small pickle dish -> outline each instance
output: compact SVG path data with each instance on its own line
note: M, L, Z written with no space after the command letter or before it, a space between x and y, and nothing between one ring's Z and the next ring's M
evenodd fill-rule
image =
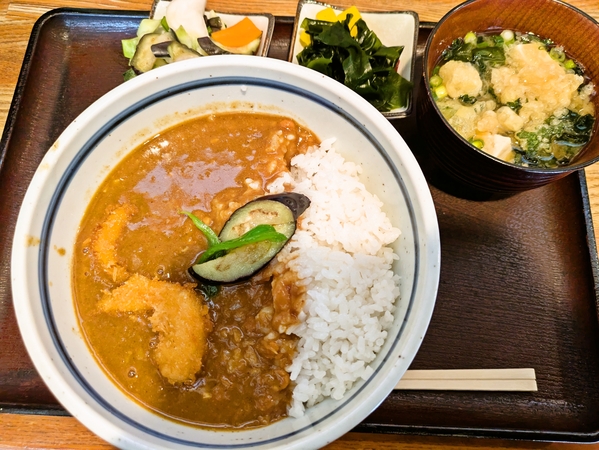
M419 25L418 15L412 11L385 11L379 12L361 11L356 7L343 8L314 0L300 0L297 7L288 60L328 75L349 87L371 102L388 120L403 119L410 115L414 109L413 86L418 76L415 72L416 53Z

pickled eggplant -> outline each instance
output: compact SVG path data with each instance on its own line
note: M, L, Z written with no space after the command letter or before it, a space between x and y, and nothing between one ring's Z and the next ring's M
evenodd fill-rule
M225 26L223 23L221 18L217 16L209 18L205 15L204 14L204 18L209 34L211 33L219 30L225 28Z
M170 58L170 54L168 50L168 48L172 41L165 41L167 42L162 42L157 44L153 44L151 47L152 52L156 58Z
M199 38L198 39L198 45L209 55L215 55L230 54L230 52L223 49L214 43L208 36Z
M175 62L184 60L189 59L201 57L202 55L190 48L176 41L172 41L169 45L167 50L170 56L171 62Z
M152 50L153 46L161 43L175 41L174 35L170 32L163 33L153 33L145 34L139 41L135 53L131 59L130 65L137 74L147 72L154 68L158 60Z

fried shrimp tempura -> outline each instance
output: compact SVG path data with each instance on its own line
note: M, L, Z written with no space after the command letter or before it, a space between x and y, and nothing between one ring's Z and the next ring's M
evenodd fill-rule
M117 241L133 215L135 214L136 208L129 204L123 204L115 207L109 210L107 218L94 232L92 236L91 248L94 256L101 267L111 277L114 282L121 282L128 278L129 274L127 270L123 265L119 263L116 248Z
M202 299L190 285L186 286L170 282L150 279L135 273L121 286L105 294L99 303L99 310L110 313L137 313L150 312L149 320L153 331L159 334L159 342L152 352L153 358L160 372L171 384L182 383L193 383L202 366L202 358L205 351L208 333L212 330L212 324L208 315L208 307L202 303Z

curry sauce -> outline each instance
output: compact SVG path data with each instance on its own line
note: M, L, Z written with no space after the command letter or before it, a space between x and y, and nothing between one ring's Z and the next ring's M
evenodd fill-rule
M74 295L83 333L97 360L118 386L146 407L168 417L200 426L230 428L262 426L286 416L292 388L286 368L292 361L297 338L283 331L296 319L301 306L302 292L294 283L293 273L272 266L245 282L221 287L215 296L206 296L187 271L207 246L204 236L180 211L191 211L218 233L231 214L246 203L265 194L268 184L288 170L290 159L318 142L311 132L289 119L271 115L239 112L210 115L185 122L154 137L133 151L110 173L93 198L81 223L73 261Z

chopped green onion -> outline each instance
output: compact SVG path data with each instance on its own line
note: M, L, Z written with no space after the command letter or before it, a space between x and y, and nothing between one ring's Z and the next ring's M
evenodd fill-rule
M564 61L564 67L567 69L573 69L577 67L575 62L571 59L568 59Z
M442 85L443 83L443 79L438 75L433 75L430 79L429 81L432 87L437 87Z
M471 31L472 32L468 32L464 37L464 42L467 44L476 44L477 40L477 37L475 33Z
M559 62L564 62L566 58L565 53L562 48L558 47L552 47L549 51L549 56L550 54L551 58Z
M483 149L484 145L484 141L483 141L480 139L475 139L470 141L471 145L479 149Z
M492 41L495 46L500 46L504 44L504 40L500 35L498 36L493 36L491 37Z
M436 87L433 90L433 92L437 99L441 99L446 97L448 94L445 86L443 85Z
M509 30L503 30L500 35L503 39L505 43L509 43L513 41L515 37L513 31Z

